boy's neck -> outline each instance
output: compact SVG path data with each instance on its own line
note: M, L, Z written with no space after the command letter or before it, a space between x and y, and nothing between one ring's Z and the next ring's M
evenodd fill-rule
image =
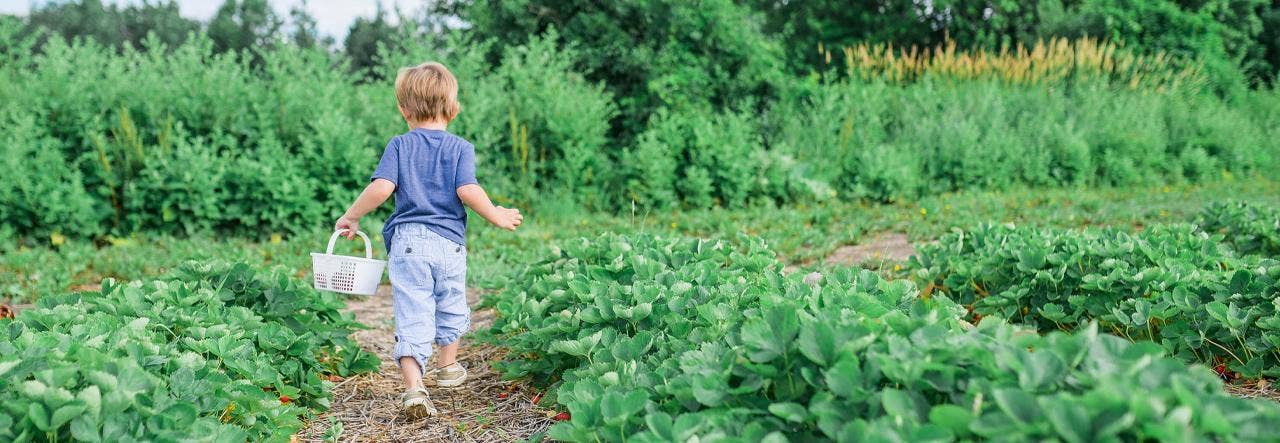
M447 128L448 122L446 121L432 120L434 121L421 121L419 122L411 121L407 123L411 129L444 130Z

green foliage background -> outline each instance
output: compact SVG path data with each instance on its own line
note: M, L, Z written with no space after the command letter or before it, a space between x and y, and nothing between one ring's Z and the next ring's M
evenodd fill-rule
M405 129L395 110L390 81L397 68L430 59L445 61L461 79L464 112L450 128L477 144L482 180L502 204L531 207L568 205L596 210L736 207L842 199L902 201L955 190L1041 186L1098 186L1203 181L1275 168L1280 148L1280 94L1266 86L1274 57L1274 5L1256 0L1164 1L1093 0L1037 3L952 0L923 9L910 2L632 1L473 0L441 3L425 14L383 10L355 23L338 53L302 8L281 16L261 0L227 0L207 25L183 19L172 2L123 7L84 1L39 5L28 17L0 19L0 132L9 179L0 185L0 233L42 237L54 234L99 238L142 232L227 232L251 236L321 229L361 187L386 140ZM1207 86L1161 89L1125 87L1123 78L1028 85L930 75L903 84L857 79L831 69L830 52L859 42L890 42L899 47L955 42L961 49L991 49L1056 36L1090 36L1123 42L1129 52L1169 54L1174 65L1200 66Z

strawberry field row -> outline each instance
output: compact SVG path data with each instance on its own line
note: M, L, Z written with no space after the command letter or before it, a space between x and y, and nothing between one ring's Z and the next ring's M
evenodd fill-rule
M1219 202L1208 205L1197 217L1196 224L1205 231L1223 235L1228 243L1241 254L1258 254L1266 256L1280 256L1280 209L1267 206L1253 205L1243 202Z
M890 281L868 271L839 271L809 283L780 273L780 265L761 241L745 238L735 244L640 235L571 242L525 270L495 302L499 316L490 332L513 352L501 368L510 377L525 377L549 387L547 398L568 410L569 419L551 428L550 437L567 441L686 441L690 439L737 441L947 441L976 439L1089 441L1119 440L1268 440L1280 415L1280 404L1226 396L1217 377L1204 366L1188 366L1149 342L1133 342L1101 332L1096 321L1075 331L1038 334L992 317L974 327L960 320L967 311L938 290L923 298L909 280Z
M1191 225L1157 225L1135 234L1116 229L1068 230L986 225L971 230L956 232L922 247L909 266L926 293L943 293L970 309L968 319L975 322L986 316L997 316L1045 331L1074 329L1097 322L1104 330L1130 339L1156 342L1170 354L1188 360L1218 365L1251 378L1280 376L1280 261L1256 256L1239 256L1219 240Z
M35 308L23 311L13 320L0 320L0 397L6 398L0 411L0 441L36 441L287 441L302 425L301 418L312 409L325 409L329 405L328 378L377 369L379 359L360 350L347 336L359 325L341 309L344 303L333 294L320 294L283 274L260 272L242 264L185 265L163 280L119 284L105 280L101 291L43 297Z

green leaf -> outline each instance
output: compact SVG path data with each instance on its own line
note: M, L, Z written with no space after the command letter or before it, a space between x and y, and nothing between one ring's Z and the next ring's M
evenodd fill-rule
M41 405L37 403L31 403L28 408L28 417L37 428L41 431L47 432L51 431L50 417L48 411Z
M676 441L687 441L694 437L701 429L704 425L704 421L700 415L695 413L687 413L676 417L673 428L673 433Z
M807 410L802 406L796 403L788 402L772 403L768 408L769 412L785 420L796 423L800 423L804 421L807 415Z
M1007 415L1022 424L1031 424L1038 420L1041 415L1040 409L1036 402L1034 397L1022 390L1014 388L1006 388L994 391L993 394L997 404Z
M762 439L759 441L762 443L788 443L789 439L780 431L775 431L768 434Z
M715 407L720 405L727 393L728 386L719 375L713 374L706 374L704 375L696 375L691 378L692 392L696 400L700 403L707 406Z
M881 403L886 413L891 416L898 417L914 421L920 420L919 413L915 402L908 393L897 389L885 389L881 394Z
M55 429L59 428L84 412L86 407L80 404L69 404L61 407L53 413L50 422L50 428Z
M87 413L97 421L101 416L102 404L101 394L97 385L90 385L78 393L76 397L79 400L86 406Z
M1066 441L1070 443L1083 443L1093 440L1090 434L1092 427L1087 410L1075 401L1067 398L1055 397L1057 398L1043 398L1041 401L1044 406L1045 413L1054 430Z
M98 426L94 420L86 415L83 415L72 420L69 428L72 436L77 440L88 442L98 442L102 441Z
M602 397L600 406L602 414L606 423L612 425L617 425L627 422L629 418L643 409L648 397L646 392L641 390L634 390L627 393L625 396L612 391L608 392Z
M928 415L929 422L943 427L950 430L954 435L963 436L969 434L969 427L974 417L968 410L959 406L951 404L942 404L932 407Z
M645 422L649 430L659 437L667 441L672 441L675 439L673 433L673 421L671 416L664 412L658 411L645 415Z
M825 367L832 360L835 350L835 335L832 324L820 321L815 322L807 322L801 327L799 335L798 346L801 353L815 363Z
M1050 352L1022 352L1020 355L1023 367L1018 373L1020 387L1030 390L1036 390L1048 388L1052 384L1062 379L1066 372L1066 366L1058 356Z
M760 363L767 363L779 357L785 352L783 343L778 341L769 323L763 320L752 320L744 324L741 329L741 337L748 350L748 356L752 361Z
M840 359L837 363L825 372L824 379L828 387L833 394L848 399L855 400L859 400L865 396L865 392L860 388L863 377L862 372L858 365L858 362L853 357L846 357Z
M14 360L0 362L0 377L4 377L8 372L21 363L21 360L14 359Z

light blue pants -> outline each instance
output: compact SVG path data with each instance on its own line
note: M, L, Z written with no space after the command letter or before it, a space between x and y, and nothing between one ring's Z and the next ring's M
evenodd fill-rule
M442 237L421 224L406 224L395 227L389 252L389 276L391 280L396 334L396 343L392 357L399 364L401 357L414 357L425 374L428 360L432 353L432 341L442 346L456 342L470 327L470 313L465 294L466 248Z

